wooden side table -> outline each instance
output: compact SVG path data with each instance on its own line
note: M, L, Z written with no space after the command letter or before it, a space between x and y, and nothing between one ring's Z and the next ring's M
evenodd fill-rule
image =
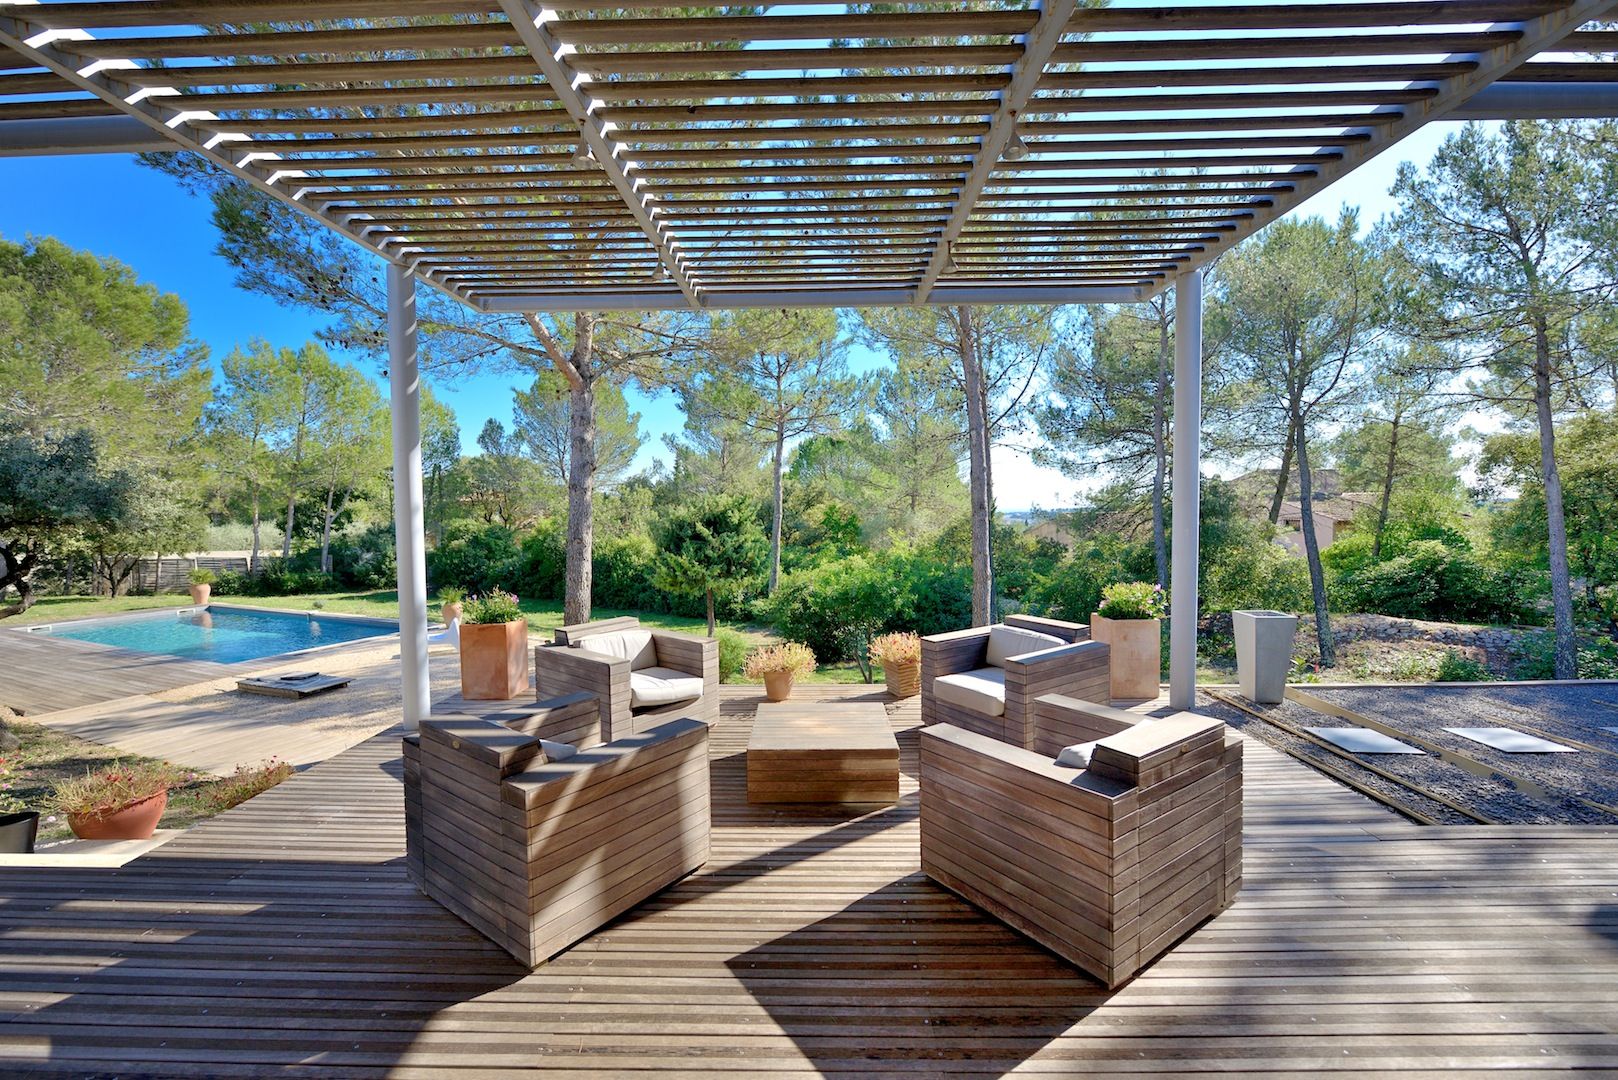
M899 752L884 706L877 702L780 702L759 705L747 750L748 799L749 803L842 803L891 805L899 800Z

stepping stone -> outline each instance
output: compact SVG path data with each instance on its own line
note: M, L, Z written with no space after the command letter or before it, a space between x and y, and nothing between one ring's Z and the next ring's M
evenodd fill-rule
M1506 753L1578 753L1575 748L1504 727L1446 727L1445 730Z
M1371 729L1356 727L1307 727L1306 730L1342 749L1356 754L1423 754L1422 750Z
M352 681L350 677L323 675L317 672L294 672L281 675L254 677L238 680L237 688L245 692L286 698L299 699L344 687Z

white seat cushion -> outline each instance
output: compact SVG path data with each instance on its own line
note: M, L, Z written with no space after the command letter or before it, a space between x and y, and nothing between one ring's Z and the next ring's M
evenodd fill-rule
M941 676L933 679L932 692L937 699L990 716L1002 716L1005 711L1005 671L996 667L987 667L970 671Z
M1007 625L996 625L990 628L986 662L991 667L1002 668L1007 658L1040 651L1068 644L1060 638L1051 635Z
M1067 746L1061 751L1055 760L1055 764L1076 768L1086 768L1090 762L1092 754L1099 740Z
M632 670L630 674L631 708L662 705L700 698L703 693L703 679L677 670L655 666L638 670Z
M658 663L652 631L633 629L588 636L580 641L578 647L591 651L611 656L617 659L630 659L632 671L654 668Z
M549 740L541 739L540 743L547 760L553 762L566 760L575 756L578 752L577 748L570 744Z

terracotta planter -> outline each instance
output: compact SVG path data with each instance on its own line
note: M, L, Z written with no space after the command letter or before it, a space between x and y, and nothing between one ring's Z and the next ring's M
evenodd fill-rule
M765 695L769 701L784 701L790 697L795 674L790 671L769 672L764 675Z
M152 837L166 806L168 794L166 790L138 802L105 814L68 814L68 823L74 834L80 839L95 840L140 840Z
M441 621L447 626L452 622L462 618L463 612L463 605L461 601L441 603Z
M208 604L211 594L211 584L191 584L189 590L193 605L202 606Z
M1114 699L1127 700L1156 698L1160 692L1161 676L1161 640L1160 619L1138 619L1110 620L1096 614L1091 619L1091 638L1110 645L1110 696Z
M463 624L460 629L460 663L462 695L467 700L507 700L530 695L528 642L528 627L525 619L499 624Z
M31 854L34 850L40 815L34 811L23 811L14 813L0 814L0 854Z
M888 691L894 698L906 698L920 694L920 662L894 664L884 661L882 666Z

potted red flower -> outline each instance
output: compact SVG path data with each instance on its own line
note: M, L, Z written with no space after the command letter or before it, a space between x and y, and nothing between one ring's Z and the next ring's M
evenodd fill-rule
M51 800L52 808L65 815L74 834L81 839L135 840L151 838L165 809L170 788L183 781L185 776L168 766L127 762L88 773L82 778L63 781L58 784Z

